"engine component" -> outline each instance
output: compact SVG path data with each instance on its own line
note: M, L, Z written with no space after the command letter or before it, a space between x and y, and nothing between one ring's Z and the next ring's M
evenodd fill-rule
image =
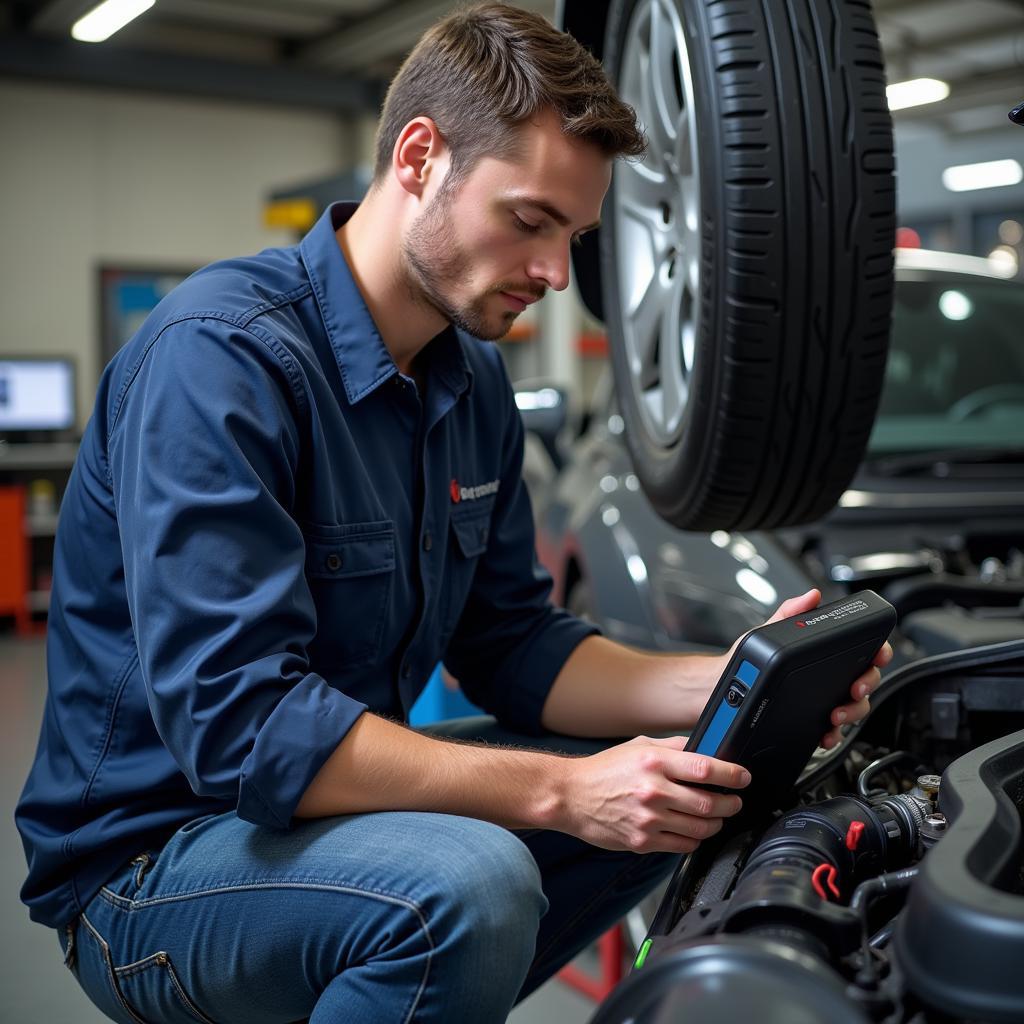
M669 1024L680 1020L692 1024L734 1024L738 1021L755 1020L762 1024L868 1024L869 1020L859 1006L847 999L841 980L818 959L781 943L741 936L730 936L727 942L712 941L684 948L660 959L614 991L592 1020L592 1024Z
M938 806L949 823L942 840L925 858L893 938L893 950L910 988L924 1003L956 1017L994 1022L1024 1021L1024 989L1019 968L1024 961L1024 899L1020 869L1024 853L1021 816L1024 811L1024 730L984 745L953 762L943 775Z
M692 905L677 921L671 915L671 903L678 897L679 879L685 875L687 864L683 862L642 948L645 959L657 944L657 955L716 933L742 933L780 941L825 960L849 954L862 944L861 916L840 903L863 879L906 866L921 855L925 810L916 799L904 794L870 802L844 795L779 817L752 850L729 898L713 904Z

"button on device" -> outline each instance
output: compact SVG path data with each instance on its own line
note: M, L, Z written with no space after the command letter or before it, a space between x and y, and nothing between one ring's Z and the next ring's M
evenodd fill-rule
M422 542L424 551L428 552L431 551L433 545L432 534L428 531L424 533Z
M742 704L747 692L747 687L737 679L734 679L726 694L726 703L731 707L737 708Z
M326 567L329 571L334 572L338 571L342 566L342 558L340 554L336 552L331 552L326 559Z

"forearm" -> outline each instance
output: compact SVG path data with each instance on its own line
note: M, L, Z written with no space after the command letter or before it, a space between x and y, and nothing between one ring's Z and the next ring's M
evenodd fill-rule
M565 809L564 782L572 759L553 754L473 745L429 737L369 713L363 714L319 771L296 808L296 817L304 818L389 810L413 810L443 812L482 819L511 828L555 827Z
M722 669L722 656L698 655L660 655L632 650L602 637L589 637L577 646L561 670L544 705L542 723L546 729L571 735L603 737L686 731L693 727Z

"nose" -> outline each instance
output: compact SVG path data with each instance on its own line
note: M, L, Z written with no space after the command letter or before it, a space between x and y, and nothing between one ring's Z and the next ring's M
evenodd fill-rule
M548 245L534 254L527 268L530 278L544 283L549 290L560 291L565 289L569 282L571 257L569 245L559 241Z

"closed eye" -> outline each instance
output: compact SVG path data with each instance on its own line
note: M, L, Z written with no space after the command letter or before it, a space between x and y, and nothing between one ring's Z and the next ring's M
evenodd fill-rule
M514 212L512 215L514 223L517 229L525 233L534 234L540 230L540 225L532 224L524 221L517 215Z
M514 224L517 229L528 234L534 234L538 232L542 229L542 225L528 223L516 214L512 214ZM585 231L572 236L570 242L572 246L580 246L582 243L582 235L586 233Z

